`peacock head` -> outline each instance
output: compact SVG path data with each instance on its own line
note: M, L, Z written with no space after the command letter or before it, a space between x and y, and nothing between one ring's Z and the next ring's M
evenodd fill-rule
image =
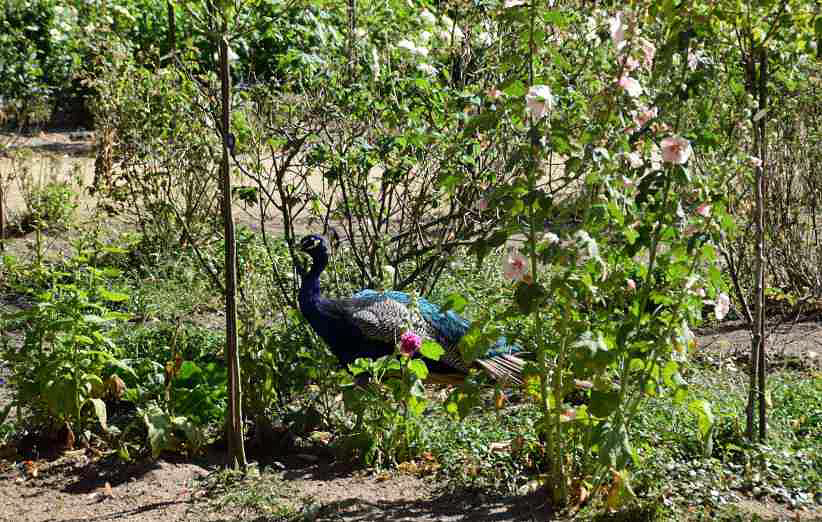
M309 235L302 238L299 247L300 251L310 256L312 264L312 269L317 270L321 270L327 262L328 258L328 249L326 240L322 236L314 235ZM298 262L297 265L298 272L302 275L307 274L306 265Z

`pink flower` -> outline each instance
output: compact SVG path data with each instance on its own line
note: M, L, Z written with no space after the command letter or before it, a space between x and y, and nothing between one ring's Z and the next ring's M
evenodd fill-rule
M477 202L477 208L479 212L482 212L488 209L488 201L484 198L480 198Z
M642 51L644 56L643 65L650 69L652 65L656 50L654 44L643 38L639 38L639 45Z
M655 106L654 108L641 110L639 113L634 113L634 121L638 127L642 127L649 121L653 118L657 117L657 109Z
M620 59L620 63L626 72L630 72L636 70L640 65L637 60L630 56L624 56Z
M626 285L630 291L635 291L636 289L636 282L632 279L628 278L626 282Z
M615 46L621 47L625 40L627 27L622 20L622 13L620 12L608 20L609 23L610 35Z
M509 255L505 261L503 274L506 279L510 281L524 281L531 278L527 276L527 267L528 259L518 252L515 251Z
M709 218L711 215L711 207L712 206L707 203L703 203L696 209L696 213L701 216L705 218Z
M576 410L573 408L566 408L560 415L560 422L568 422L573 420L576 418L577 414Z
M419 349L422 343L421 337L417 334L410 331L405 331L400 338L400 350L403 355L410 357L414 355Z
M748 164L753 168L758 168L762 166L762 160L759 158L755 156L750 156L748 160Z
M677 136L674 136L665 138L661 141L662 157L663 161L676 164L683 164L687 162L692 152L691 146L688 140Z
M502 97L504 94L503 92L496 88L492 88L487 91L486 95L491 99L496 100Z
M626 75L624 75L618 80L618 85L626 91L628 95L632 97L636 97L642 94L643 90L642 86L637 80Z
M715 306L715 315L716 319L720 321L726 316L730 309L730 300L728 295L723 292L718 295L716 299Z
M593 388L593 384L591 381L574 379L574 384L577 389L589 389Z
M553 108L554 103L554 99L549 87L544 85L536 85L531 87L526 95L526 110L534 120L539 120L548 112Z

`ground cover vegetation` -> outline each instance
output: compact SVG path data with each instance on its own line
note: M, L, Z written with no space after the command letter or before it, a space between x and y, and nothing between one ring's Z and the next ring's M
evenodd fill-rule
M7 249L0 271L4 301L1 379L11 395L0 407L0 440L28 460L83 446L114 462L181 454L192 458L228 444L226 412L232 396L224 330L225 257L220 168L232 168L234 185L229 203L240 217L236 237L240 378L245 439L266 480L233 473L212 477L209 489L247 508L288 519L297 507L257 487L280 479L275 464L299 449L352 465L436 476L442 488L546 495L543 511L559 518L744 520L737 503L744 498L763 499L801 512L822 501L822 378L812 359L770 368L766 378L764 322L816 317L822 297L819 221L822 15L814 1L637 2L592 7L587 2L298 3L123 0L69 6L52 0L10 0L0 10L0 117L9 130L28 132L49 121L93 126L96 143L94 178L74 184L52 175L56 161L37 163L3 134L0 150L9 167L0 171L0 241ZM363 288L403 290L444 305L474 320L459 349L470 362L502 335L531 353L523 388L504 389L472 373L460 386L425 388L426 358L438 358L437 348L424 345L421 358L362 359L342 370L296 309L297 266L309 262L296 246L307 231L327 234L334 253L323 283L328 295L349 296ZM753 342L749 359L699 350L694 329L730 318L750 326ZM224 127L218 57L224 40L231 69L229 128ZM50 255L43 238L63 238L68 255ZM33 235L31 253L11 252L14 242ZM13 184L23 196L20 210L6 205ZM79 199L95 204L85 216L76 216Z

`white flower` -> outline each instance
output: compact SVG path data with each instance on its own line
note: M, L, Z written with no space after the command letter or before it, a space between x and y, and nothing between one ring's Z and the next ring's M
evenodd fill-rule
M429 52L427 48L423 47L419 47L409 40L404 39L399 41L396 45L397 47L408 51L413 54L416 54L422 56L427 56Z
M433 76L437 74L437 69L433 66L431 64L425 63L420 63L417 65L417 69L426 74L430 76Z
M550 232L546 232L544 237L546 241L550 244L558 244L560 240L559 236L557 234Z
M428 42L432 36L432 34L428 31L422 31L419 35L419 40L424 43Z
M379 54L376 48L372 48L372 66L373 72L375 76L379 76L381 69L380 64Z
M711 207L712 206L707 203L702 203L696 210L697 214L705 218L709 218L711 215Z
M520 6L526 4L526 0L505 0L504 4L504 8L511 8Z
M720 321L726 316L730 309L730 300L728 295L723 292L718 295L716 299L715 306L715 316L718 321Z
M626 91L628 95L632 97L636 97L642 94L643 90L642 86L637 80L626 75L623 75L619 80L618 84Z
M531 87L526 95L526 110L531 117L536 120L540 120L543 116L553 108L554 103L554 99L549 87L544 85L536 85Z
M632 57L626 55L620 58L620 63L623 67L625 71L630 72L636 70L640 65L638 61Z
M663 161L676 164L683 164L687 162L692 152L692 149L689 141L683 138L676 136L672 136L663 139L661 142L662 156Z
M630 279L627 279L626 284L627 288L631 291L635 291L636 289L636 282L632 279L628 278Z
M476 38L478 43L482 46L487 47L493 45L494 39L491 33L487 31L484 31L477 34Z
M637 152L633 152L626 154L628 160L631 167L637 169L635 168L640 168L644 165L644 161L641 155ZM631 181L631 186L633 186L633 181ZM626 178L623 178L623 183Z
M748 160L748 164L753 168L758 168L762 166L762 160L759 158L754 156L750 156Z
M702 58L700 51L690 51L688 54L687 61L689 69L693 71L698 67Z
M527 274L528 259L518 252L514 251L508 256L504 262L504 269L503 274L506 279L510 281L524 281L531 278Z
M426 24L431 25L436 25L438 20L436 16L432 13L426 9L421 12L420 17Z

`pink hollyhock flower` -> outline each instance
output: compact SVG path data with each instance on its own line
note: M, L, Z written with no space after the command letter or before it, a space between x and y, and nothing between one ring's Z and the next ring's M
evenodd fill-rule
M683 164L687 162L692 152L691 146L688 140L677 136L674 136L665 138L661 141L662 157L664 162L677 164Z
M632 97L636 97L642 94L643 90L642 86L637 80L626 75L624 75L618 80L618 85L626 91L628 95Z
M652 65L656 50L654 44L647 40L643 38L639 38L639 46L643 53L644 58L643 63L644 66L650 69Z
M622 13L620 12L608 20L610 32L610 35L615 46L621 47L625 41L627 28L622 19Z
M410 357L414 355L419 349L422 343L421 337L417 334L408 330L402 334L400 338L400 350L403 355Z
M635 291L636 289L636 282L632 279L628 278L630 279L627 279L626 284L627 288L631 291Z
M574 384L576 388L581 389L589 389L593 388L593 384L591 381L574 379Z
M657 118L657 108L655 107L651 109L646 109L642 110L634 115L634 121L638 127L642 127L649 121L653 118Z
M572 408L569 408L560 413L560 422L568 422L573 420L576 418L577 414L576 410Z
M496 88L492 88L487 91L487 96L491 99L496 100L502 97L504 94L502 91Z
M503 274L506 279L510 281L524 281L531 278L527 276L527 268L528 262L527 258L518 252L515 251L509 255L505 261Z
M535 120L539 120L554 107L554 99L549 87L544 85L536 85L531 87L526 95L526 110Z
M636 70L640 65L637 60L630 56L624 56L620 59L620 63L626 72L630 72Z
M715 315L716 319L720 321L726 316L730 309L730 300L728 295L723 292L718 295L716 299L715 306Z
M697 214L705 218L709 218L711 215L711 207L712 206L707 203L702 203L696 210Z

